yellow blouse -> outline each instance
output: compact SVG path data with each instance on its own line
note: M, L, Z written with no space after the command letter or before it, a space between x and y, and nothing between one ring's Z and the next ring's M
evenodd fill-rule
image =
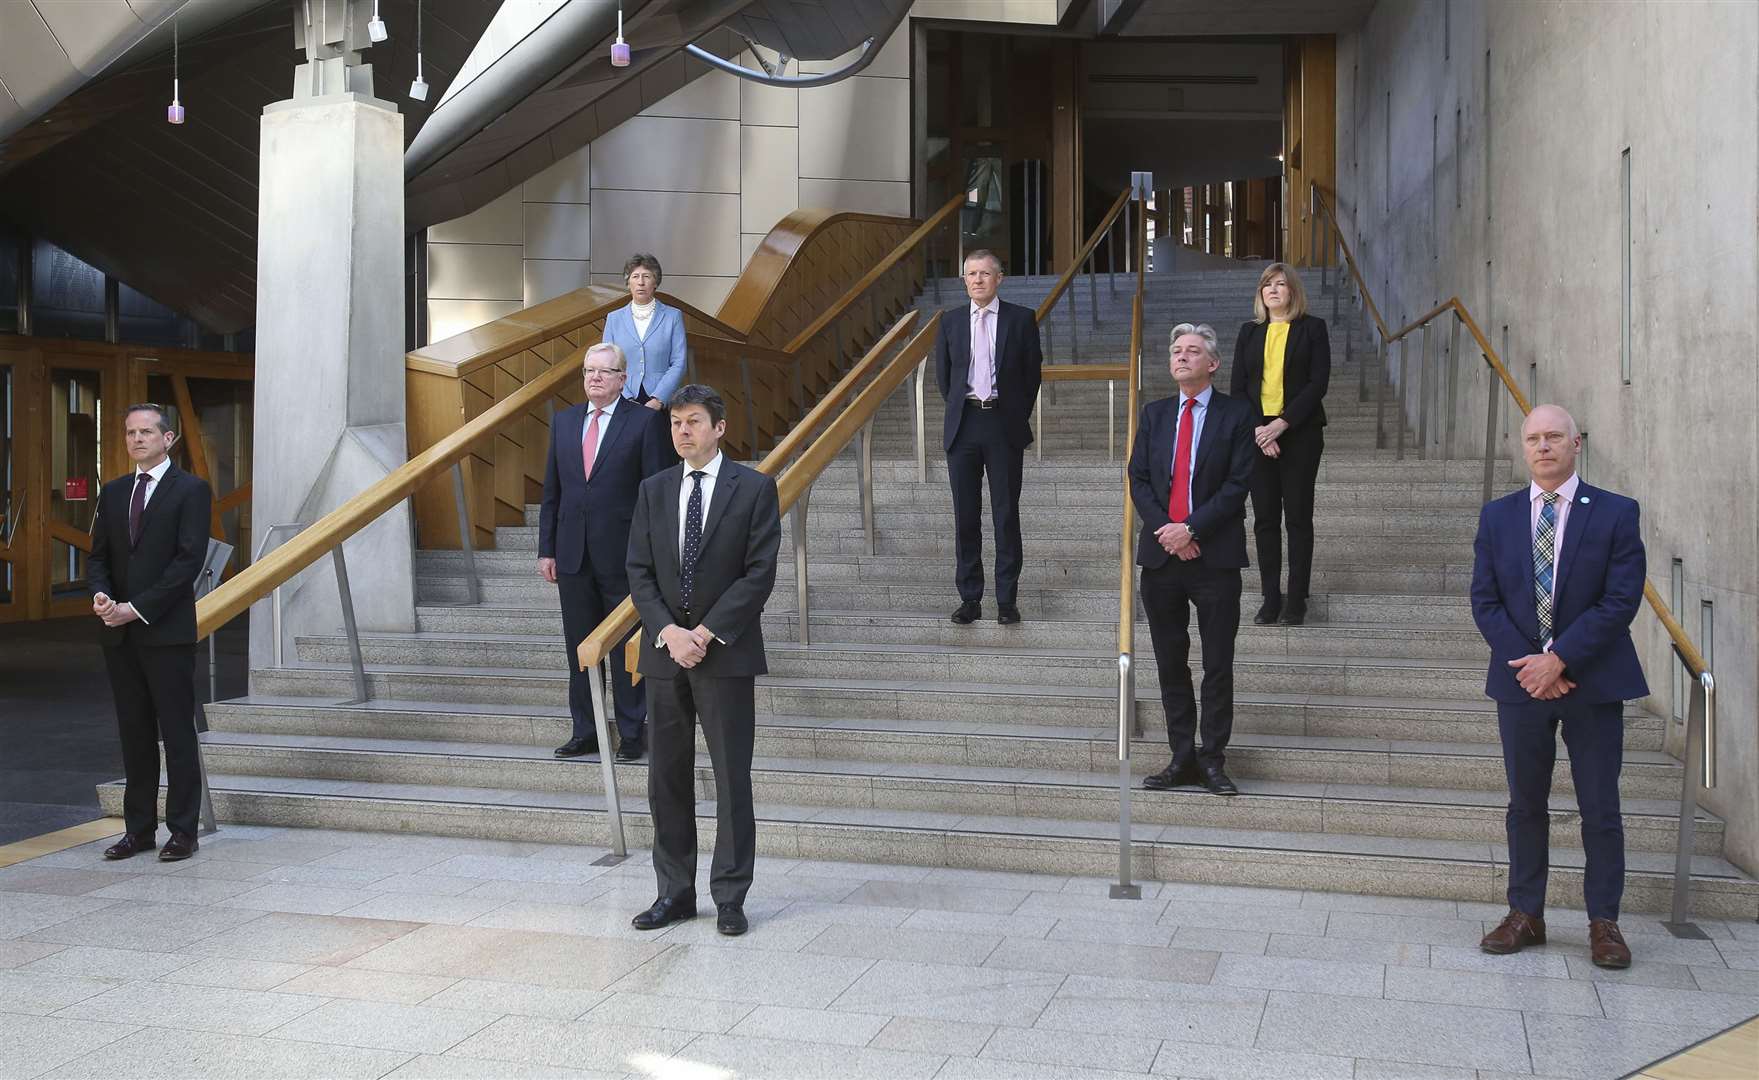
M1284 363L1290 323L1269 321L1266 326L1263 375L1261 381L1261 403L1263 416L1274 417L1281 414L1284 404Z

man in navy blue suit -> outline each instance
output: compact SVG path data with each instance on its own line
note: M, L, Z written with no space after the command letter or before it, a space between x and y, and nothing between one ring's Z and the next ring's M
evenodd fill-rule
M675 462L664 413L642 408L621 396L627 372L625 355L619 346L605 341L587 348L582 363L586 402L557 412L553 417L538 535L540 575L559 589L570 684L571 738L554 752L557 757L578 757L598 752L589 679L575 660L576 647L630 593L625 565L631 523L641 481ZM646 697L620 662L611 663L620 761L639 761L645 749Z
M1542 405L1531 411L1521 430L1530 486L1491 502L1481 510L1471 592L1474 618L1492 653L1485 692L1495 700L1508 783L1509 915L1480 942L1484 952L1503 954L1545 942L1544 911L1548 865L1549 801L1559 727L1568 752L1580 815L1585 864L1584 887L1593 964L1609 968L1627 968L1632 958L1616 922L1624 883L1624 837L1619 795L1624 702L1649 693L1629 631L1643 594L1646 572L1636 501L1586 484L1574 472L1581 439L1575 421L1560 406Z

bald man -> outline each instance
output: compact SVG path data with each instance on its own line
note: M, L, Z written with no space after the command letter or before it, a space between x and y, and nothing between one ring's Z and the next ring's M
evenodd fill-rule
M1584 886L1592 963L1605 968L1628 968L1632 956L1617 924L1624 881L1624 838L1619 798L1624 702L1649 693L1629 631L1643 594L1646 570L1636 501L1583 483L1574 469L1582 438L1573 417L1553 404L1533 409L1521 428L1530 485L1485 505L1479 518L1471 595L1475 622L1492 650L1485 692L1495 700L1508 785L1509 913L1480 943L1484 952L1506 955L1546 941L1543 917L1548 869L1549 801L1558 733L1561 728L1576 792L1585 860Z

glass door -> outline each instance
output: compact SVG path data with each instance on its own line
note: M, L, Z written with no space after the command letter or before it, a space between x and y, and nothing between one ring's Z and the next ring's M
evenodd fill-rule
M18 536L24 513L23 498L24 493L15 476L14 364L0 361L0 618L13 614L19 602L20 583L15 562L13 543Z
M102 369L65 366L52 366L49 378L47 524L49 542L48 583L52 611L65 603L84 602L89 595L86 567L97 497L108 464L113 470L117 463L108 461L103 436L105 418Z

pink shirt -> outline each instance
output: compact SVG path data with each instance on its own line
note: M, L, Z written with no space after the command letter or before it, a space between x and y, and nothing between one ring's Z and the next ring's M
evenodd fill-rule
M1568 479L1557 488L1556 520L1552 554L1552 596L1555 602L1558 558L1563 546L1565 530L1572 505L1575 501L1580 481L1577 474L1572 473ZM1536 538L1545 491L1536 483L1530 483L1530 535Z
M968 372L967 397L993 397L996 393L994 382L994 349L999 318L999 297L993 299L986 305L978 305L974 300L970 304L971 355L974 359L980 356L989 356L992 370L989 374L989 386L983 386L976 372ZM978 340L979 329L986 337L981 347ZM980 320L978 316L980 311L988 313L988 317ZM979 394L980 390L987 390L986 394Z

